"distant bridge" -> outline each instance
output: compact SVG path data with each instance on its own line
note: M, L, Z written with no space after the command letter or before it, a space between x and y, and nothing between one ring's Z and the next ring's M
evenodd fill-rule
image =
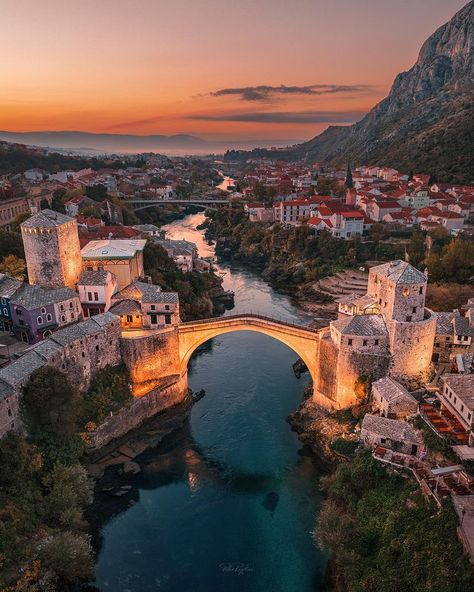
M158 206L163 205L192 205L206 207L206 208L217 205L231 205L230 201L223 199L213 199L194 197L196 198L184 199L140 199L124 200L124 203L131 204L133 209L136 211Z

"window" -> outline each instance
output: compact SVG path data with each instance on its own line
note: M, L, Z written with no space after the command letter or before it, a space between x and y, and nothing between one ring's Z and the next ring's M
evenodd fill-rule
M64 311L64 306L62 303L60 306L60 310L63 311Z
M133 318L132 315L127 315L127 317L126 318L128 323L132 323L133 322Z
M410 315L409 314L406 318L406 322L411 322L412 320L412 316Z
M1 298L1 304L4 305L6 304L6 302L5 298Z
M156 308L156 307L153 303L150 307L153 312Z
M99 297L98 299L98 292L94 292L94 300L97 301L98 301Z
M417 307L416 306L412 308L412 312L415 313L417 312Z
M88 299L90 301L92 301L92 293L90 292L87 293Z
M75 316L74 312L71 312L71 319L72 321L75 317Z
M70 301L69 306L71 308L73 308L73 303L74 302Z
M460 409L461 412L465 411L464 410L464 406L465 405L461 404Z
M365 338L363 341L363 346L367 346L367 341Z
M374 344L374 345L378 346L379 344L379 339L375 339Z
M150 316L150 320L151 324L157 324L157 315L155 314L151 314Z
M420 295L423 294L423 286L421 286L420 285L419 292Z
M351 346L352 346L353 341L350 337L348 340L348 345Z
M53 321L52 320L52 316L49 312L46 316L46 320L49 322Z
M95 347L96 351L99 351L99 346L98 343Z
M61 320L62 322L66 322L66 317L63 315L62 314Z
M37 324L39 325L43 324L43 320L41 316L38 316L37 319Z
M408 296L410 294L410 290L409 287L405 287L402 292L404 296Z
M165 305L165 310L170 310L170 306L169 305Z

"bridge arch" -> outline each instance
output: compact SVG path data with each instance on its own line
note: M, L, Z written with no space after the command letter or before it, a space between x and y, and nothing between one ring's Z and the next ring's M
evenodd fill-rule
M246 315L231 315L214 319L184 323L179 326L179 347L180 369L182 374L186 373L189 361L193 354L200 345L217 336L238 331L252 331L267 335L283 343L295 352L297 356L301 358L307 367L314 384L316 379L316 368L319 340L318 332L298 325L277 321L260 315L248 314Z

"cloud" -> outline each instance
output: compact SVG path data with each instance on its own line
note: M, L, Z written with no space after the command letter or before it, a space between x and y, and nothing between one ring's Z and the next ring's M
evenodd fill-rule
M218 115L213 115L201 114L188 116L187 119L203 121L228 122L244 122L259 123L282 124L303 124L326 123L351 123L359 120L365 115L365 111L299 111L297 112L255 112L233 113Z
M283 85L277 86L263 85L220 89L207 94L210 96L216 97L229 96L237 96L244 101L267 101L278 96L293 95L319 95L343 93L360 93L372 89L371 86L362 84L356 85L315 84L304 86L289 86Z

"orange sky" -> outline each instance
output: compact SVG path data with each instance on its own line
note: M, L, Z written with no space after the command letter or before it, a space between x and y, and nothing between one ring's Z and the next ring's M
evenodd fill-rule
M331 123L348 123L357 119L386 94L395 74L412 66L423 40L465 4L465 0L259 0L79 0L0 0L0 129L15 131L48 130L75 130L117 133L192 133L207 138L232 139L305 139L313 136Z

